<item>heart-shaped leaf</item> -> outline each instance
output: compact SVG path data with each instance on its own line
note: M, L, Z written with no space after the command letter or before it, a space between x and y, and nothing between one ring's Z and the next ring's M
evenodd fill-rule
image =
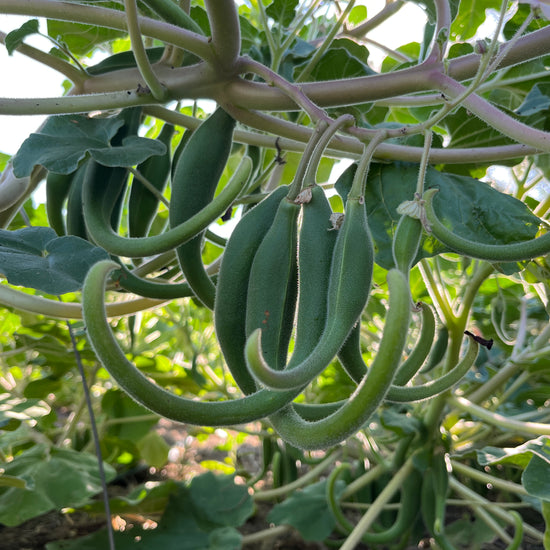
M124 124L122 117L92 118L82 115L62 116L50 117L40 132L31 134L23 143L13 158L14 174L18 177L30 176L34 165L42 165L50 171L61 174L73 173L87 154L102 164L113 167L118 166L122 167L135 165L154 155L165 154L166 148L160 141L136 136L127 136L120 146L111 146L110 141Z
M4 274L10 284L33 288L49 294L58 295L79 290L90 267L98 261L109 257L104 249L97 247L85 240L74 236L68 236L58 237L53 229L46 227L28 227L16 231L0 230L0 272Z

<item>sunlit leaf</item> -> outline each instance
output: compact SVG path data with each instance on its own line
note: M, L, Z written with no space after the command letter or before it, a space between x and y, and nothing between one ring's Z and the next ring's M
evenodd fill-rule
M17 29L7 34L5 38L5 45L9 55L12 55L14 51L18 46L22 44L24 39L28 36L39 32L39 22L36 18L31 20L27 21Z

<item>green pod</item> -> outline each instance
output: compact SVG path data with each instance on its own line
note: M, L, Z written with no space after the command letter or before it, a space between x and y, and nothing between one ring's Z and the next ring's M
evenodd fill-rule
M143 237L147 235L157 212L160 200L135 177L131 187L128 205L128 229L130 237ZM170 143L175 130L173 125L165 123L162 128L157 140L166 146L166 154L151 156L137 167L137 171L151 183L158 192L162 194L167 184L171 166L171 158Z
M87 167L82 193L82 199L84 202L84 209L87 226L88 229L88 218L85 203L88 196L97 206L97 210L102 224L109 227L111 231L116 231L119 225L122 208L122 203L128 179L128 169L121 167L110 167L102 165L91 159Z
M332 257L337 236L337 232L332 230L330 218L332 214L331 206L321 186L316 185L307 189L311 189L311 197L309 201L304 203L302 209L302 219L299 236L298 256L299 292L295 341L292 356L286 368L290 369L299 364L309 356L318 343L326 324L328 290ZM308 289L310 283L312 288Z
M139 277L134 274L121 262L119 271L113 274L112 279L118 287L143 297L164 300L168 300L194 296L188 284L184 283L174 283L158 281Z
M96 205L98 222L116 232L119 226L128 177L128 168L121 166L105 166L90 158L88 165L82 190L82 202L87 231L93 236L93 234L89 229L89 211L86 205L87 201L92 202ZM136 135L141 121L142 111L139 107L123 109L123 111L117 116L124 122L110 142L113 147L122 145L125 138Z
M97 172L96 177L103 182L103 210L105 214L105 218L109 219L111 227L115 232L118 231L122 214L123 206L129 173L127 167L109 167L101 165ZM125 108L118 116L124 123L110 142L112 146L121 146L127 137L137 135L142 119L142 111L141 107Z
M403 386L408 383L418 371L428 356L432 347L435 334L435 317L431 308L426 304L420 302L416 304L416 308L421 310L421 329L419 337L414 348L408 357L400 366L393 383L397 386Z
M185 148L193 133L193 130L189 129L185 129L181 138L178 144L175 149L171 164L171 179L173 180L175 170L177 166L179 160Z
M421 506L422 516L426 527L430 533L442 548L449 549L454 548L450 543L447 538L444 531L445 514L447 501L448 485L448 472L446 468L445 457L441 452L433 456L431 465L423 472L423 478L421 490Z
M398 543L401 537L409 530L413 527L413 524L419 512L420 492L422 480L422 476L417 469L413 468L403 483L401 491L401 500L397 515L393 524L385 530L377 532L367 532L362 535L361 540L368 545L377 544L384 544L389 545ZM328 476L326 493L328 506L336 521L345 533L351 533L355 527L348 519L342 511L336 496L335 490L335 484L338 474L343 470L337 468ZM349 466L344 463L344 467Z
M301 206L284 197L280 203L272 224L258 248L251 266L247 296L246 315L246 335L248 336L256 329L262 329L262 352L265 360L279 369L283 367L286 361L288 346L292 331L297 290L297 224Z
M420 220L404 214L399 221L393 238L392 249L395 266L407 275L408 275L416 259L422 238L422 224Z
M282 186L275 190L241 218L231 234L225 248L219 272L214 310L214 320L216 335L228 368L240 389L247 395L256 391L256 384L246 366L244 352L246 341L246 307L251 267L258 248L272 224L281 201L287 195L288 187Z
M277 448L273 454L272 463L272 484L273 488L277 488L281 487L284 483L284 471L283 456L281 450Z
M166 418L179 422L202 426L228 426L247 423L259 420L281 409L293 400L301 392L274 392L263 389L239 399L210 402L198 401L194 398L188 399L174 394L154 383L130 362L114 336L107 320L104 297L106 280L112 272L120 267L117 263L107 260L102 260L93 265L87 273L82 290L82 300L83 316L88 336L93 349L101 363L117 383L128 395L148 409Z
M68 174L61 174L53 172L48 172L46 179L46 210L49 224L51 228L55 230L58 236L66 235L67 231L63 209L70 191L75 172Z
M89 166L94 161L88 160L79 166L74 174L67 199L67 211L66 218L67 234L77 236L88 240L88 236L86 227L82 201L83 197L83 190L85 183L86 176Z
M329 365L344 343L360 316L367 302L370 293L374 262L374 249L368 225L363 199L348 199L344 221L338 232L331 263L327 300L326 323L321 337L316 347L307 358L294 368L281 371L274 370L262 357L261 330L254 331L247 340L246 351L247 364L257 379L268 387L283 390L305 386L325 368ZM314 286L309 280L306 284Z
M449 332L447 327L443 324L438 330L436 341L432 348L427 361L420 371L423 374L428 372L440 364L444 357L448 347L449 337Z
M368 372L362 356L361 345L361 324L359 320L356 325L352 330L337 355L339 362L350 378L358 384L366 374Z
M272 426L282 439L299 448L306 450L327 448L340 443L352 435L364 425L382 402L390 386L401 358L402 352L406 342L410 318L410 304L408 280L399 270L391 269L387 275L390 299L383 334L378 351L366 375L358 386L353 395L333 412L319 420L308 421L302 418L293 405L289 405L269 417Z
M469 337L467 350L464 356L453 369L440 377L424 384L414 386L394 385L391 386L386 396L386 400L392 402L416 402L425 400L433 397L450 389L463 378L474 364L479 351L479 344L471 337Z
M222 215L240 194L248 178L251 162L248 157L243 157L237 168L227 184L215 198L204 208L185 222L158 235L152 235L140 238L130 238L121 236L114 232L109 223L105 219L102 202L95 191L96 182L92 179L86 180L83 190L83 208L86 220L86 226L93 240L111 254L116 256L138 258L155 255L170 251L193 238L199 233L207 229L209 225Z
M212 201L218 184L230 154L235 120L222 109L220 107L194 131L177 163L173 178L169 212L169 221L172 228L185 222L200 211ZM176 251L182 272L199 301L210 309L214 308L215 287L205 269L202 259L202 251L204 230L193 238L177 248Z
M498 245L494 245L476 242L459 236L447 228L436 215L433 205L433 198L438 189L428 189L423 196L426 220L431 233L435 238L455 252L461 255L493 262L509 262L526 261L550 253L550 232L533 239L521 242Z

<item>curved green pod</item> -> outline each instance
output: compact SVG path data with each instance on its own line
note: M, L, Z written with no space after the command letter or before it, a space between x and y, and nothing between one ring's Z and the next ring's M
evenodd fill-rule
M337 355L339 361L342 367L353 381L359 384L364 376L366 375L368 370L362 356L361 345L361 322L359 320L350 333Z
M120 261L118 272L114 272L112 278L118 287L143 297L164 300L168 300L194 296L193 292L187 283L179 283L161 282L136 276Z
M134 176L128 201L128 231L130 237L143 237L147 235L157 212L160 200ZM173 125L165 123L156 139L166 146L166 153L162 155L153 155L137 166L137 171L152 184L157 191L162 194L167 184L171 166L171 158L170 143L175 130Z
M49 171L46 178L46 211L50 227L55 230L58 236L66 235L67 232L65 220L65 216L63 211L65 202L69 194L76 171L69 174L61 174Z
M432 308L424 303L420 302L416 304L416 308L420 308L421 312L421 329L420 334L414 348L410 354L400 366L396 374L393 385L402 386L412 379L422 366L431 351L435 335L435 317Z
M273 191L240 219L230 236L224 251L219 273L214 308L214 322L216 335L227 365L236 383L245 394L250 394L256 391L256 384L247 368L244 355L244 349L246 342L246 310L248 289L251 267L257 250L273 222L279 205L288 192L288 186L281 186Z
M392 243L392 250L395 266L403 272L408 275L415 261L421 243L423 228L420 220L406 215L402 215L398 222Z
M83 210L83 195L87 171L89 166L92 161L86 160L78 167L74 174L68 194L67 198L66 229L68 235L72 235L80 237L84 239L88 238L87 228L85 220L85 214Z
M247 156L243 160L223 190L205 207L185 222L159 235L137 238L129 238L121 236L114 232L102 208L102 201L97 199L96 188L97 182L91 178L86 181L83 187L83 208L87 229L96 244L116 256L136 258L150 256L169 251L193 238L204 230L225 212L242 191L247 180L251 163Z
M444 375L436 379L421 385L414 386L392 385L387 394L385 400L395 402L411 402L422 401L433 397L450 389L464 377L475 362L479 349L479 344L471 337L469 337L467 350L464 356L454 368Z
M86 277L82 292L83 316L91 345L101 363L118 384L128 395L148 409L171 420L202 426L228 426L256 421L276 412L293 400L301 392L277 392L261 390L242 398L229 401L205 402L184 398L171 393L152 382L130 362L114 337L106 317L104 300L105 284L111 272L119 268L118 264L109 260L103 260L93 265Z
M391 526L384 530L379 532L367 532L362 535L361 540L367 544L389 544L399 542L401 536L413 527L413 523L419 512L420 496L420 492L422 480L422 475L414 466L404 482L401 491L401 499L400 504L395 521ZM354 528L354 526L345 515L342 511L336 497L335 488L335 483L342 468L335 468L328 477L326 491L327 501L330 510L335 520L347 533L351 533ZM343 468L349 465L343 464Z
M410 319L409 287L407 279L399 270L393 269L388 272L387 278L390 297L383 335L380 343L379 350L369 369L368 374L346 402L331 414L317 421L306 421L298 414L293 405L287 406L269 417L274 429L284 440L297 447L307 450L326 448L336 445L352 435L364 425L382 402L391 384L405 345Z
M236 121L221 108L217 108L192 134L178 161L173 175L169 211L170 227L175 227L187 221L206 207L212 200L230 154ZM175 250L183 273L198 300L210 309L214 308L215 287L205 269L202 259L202 250L204 233L202 230Z
M328 290L332 257L337 236L337 232L333 230L330 219L332 212L330 204L322 188L318 184L305 189L311 191L311 198L302 205L302 218L299 236L298 260L299 291L296 322L296 333L292 355L286 367L290 369L299 364L309 356L318 343L326 324ZM314 281L313 289L307 288Z
M423 194L426 221L433 236L452 250L459 254L492 262L503 262L526 261L550 253L550 232L536 238L526 241L501 245L484 244L466 239L454 233L445 226L437 216L433 206L433 198L438 189L430 189Z
M256 378L268 387L282 390L305 386L331 362L345 341L361 314L369 298L374 262L374 251L362 198L348 198L344 221L338 232L331 263L330 279L328 289L326 323L321 337L316 347L307 358L294 368L281 371L271 368L263 358L261 348L261 333L259 329L253 332L248 339L246 347L247 364Z
M301 206L285 197L280 202L273 222L257 250L250 269L246 309L246 336L258 328L262 329L262 351L264 360L280 369L286 362L288 347L292 331L297 291L297 224Z

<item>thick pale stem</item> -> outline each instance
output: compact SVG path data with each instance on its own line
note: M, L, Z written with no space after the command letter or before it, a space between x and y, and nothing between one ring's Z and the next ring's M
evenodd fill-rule
M220 68L225 72L231 73L234 67L240 53L241 39L239 17L236 3L233 1L205 0L205 5L207 12L211 30L211 44L219 63Z
M550 152L550 133L533 128L511 117L484 99L475 94L471 94L463 99L461 103L463 107L503 134L521 143L535 147L542 151ZM434 72L430 79L434 86L447 96L453 98L459 96L465 92L466 88L458 82L439 72Z
M105 8L55 0L36 0L24 2L20 0L0 0L0 13L26 15L64 21L68 21L94 25L107 28L127 31L126 14L122 11ZM214 55L206 38L197 34L164 22L140 16L139 21L141 30L144 35L152 37L185 49L197 55L206 61L214 62Z
M126 14L128 27L132 48L138 68L143 78L151 93L156 100L161 101L166 99L167 92L165 88L160 82L154 72L146 53L144 45L142 40L140 27L138 19L138 13L136 0L124 0Z

